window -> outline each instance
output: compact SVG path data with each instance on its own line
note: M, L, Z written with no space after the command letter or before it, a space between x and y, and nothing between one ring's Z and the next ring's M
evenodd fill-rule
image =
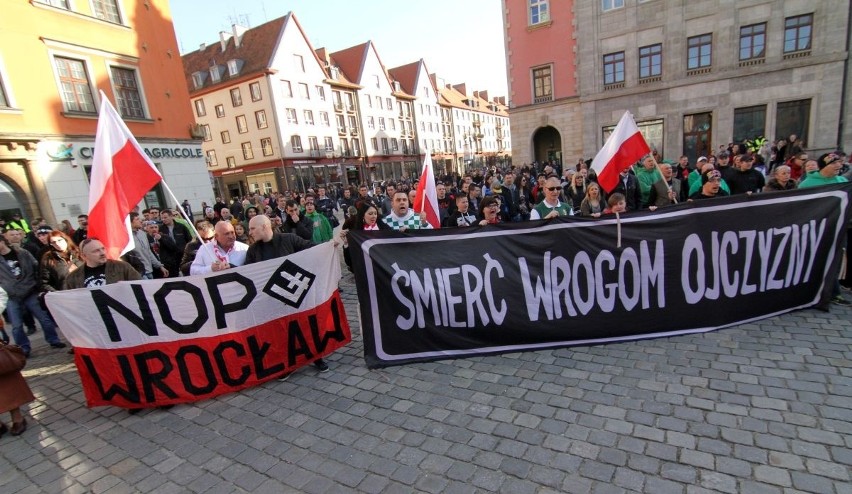
M288 98L292 98L293 94L291 84L289 81L285 80L281 80L282 86L282 93L284 97Z
M259 82L254 82L249 85L251 100L254 102L262 100L262 94L260 84Z
M195 89L198 89L202 87L204 83L204 76L203 72L196 72L192 74L192 76L193 84Z
M39 0L40 2L51 6L68 10L69 9L68 0Z
M302 153L303 151L301 140L300 136L296 135L292 135L294 136L291 136L291 143L292 151L295 153Z
M60 82L62 99L65 111L73 112L96 113L96 109L92 97L90 82L84 65L82 61L59 57L55 57L55 61L56 67Z
M389 127L391 131L395 131L396 129L396 120L394 119L389 119ZM404 124L402 120L400 120L400 126L401 128L404 127Z
M241 93L239 88L234 88L230 90L230 94L232 102L232 107L237 107L242 105Z
M309 139L309 147L312 152L313 155L315 151L318 156L319 150L318 138L315 136L310 136Z
M393 110L393 105L392 100L389 96L387 99L386 97L386 108L389 110Z
M383 99L379 96L377 96L375 97L376 101L376 106L380 109L384 109L383 106Z
M394 151L398 151L399 149L398 140L395 138L391 138L391 149Z
M349 125L350 131L354 133L358 131L358 129L357 120L355 116L351 115L349 117Z
M288 123L294 124L298 124L297 113L296 115L296 110L292 108L288 108L286 109L287 119Z
M262 152L263 156L271 156L273 153L273 149L272 145L271 138L262 138L260 142L261 142Z
M806 14L785 19L784 46L784 54L789 53L810 50L811 46L811 35L813 23L813 14Z
M375 128L375 121L373 116L369 116L367 119L368 129L370 129L374 130Z
M334 148L333 141L332 137L325 137L324 139L324 143L325 151L328 152L333 152Z
M766 105L755 106L742 108L734 108L734 114L733 141L739 143L765 135Z
M218 166L218 163L216 155L215 150L210 150L206 152L206 160L207 164L209 167L213 167Z
M299 89L300 95L302 99L310 99L308 85L304 83L299 83Z
M624 51L620 52L609 54L603 56L604 84L606 85L624 82L625 78L624 68L625 70L625 64Z
M220 136L223 144L227 144L231 142L230 134L229 131L225 130L220 133Z
M330 127L330 121L328 112L322 111L319 112L321 124L326 127Z
M549 20L549 0L529 0L529 24L533 25L550 21Z
M245 115L238 115L236 118L236 122L238 130L240 134L249 132L248 131L247 120L246 121Z
M349 145L347 139L343 138L345 139L341 139L341 154L345 157L349 157L350 155Z
M253 153L251 142L243 142L245 143L241 143L241 145L243 156L245 160L249 160L254 158Z
M661 58L662 44L656 44L639 48L639 61L640 79L651 77L660 76L662 64Z
M10 106L9 100L6 95L6 91L4 87L3 81L2 74L0 74L0 108L9 108Z
M211 81L215 83L217 83L221 81L221 74L220 69L218 65L217 65L210 68L209 71L211 77Z
M387 155L390 154L389 151L388 139L386 138L381 138L382 146L382 150L383 154Z
M778 139L787 137L795 133L801 141L807 142L808 138L809 123L811 116L811 99L805 99L778 103L776 109L776 124L775 135Z
M256 122L258 129L264 129L268 127L267 119L265 114L265 110L260 110L255 112Z
M294 66L298 71L305 72L304 60L302 56L297 54L293 54L294 60Z
M220 118L225 117L225 114L224 105L220 104L215 106L215 109L217 117Z
M304 110L304 115L305 123L308 125L314 125L314 119L312 110Z
M538 103L550 101L552 100L552 90L551 67L548 66L534 69L532 71L534 94L534 103Z
M712 34L703 34L705 35L696 36L688 38L688 55L687 66L688 70L698 69L711 66L712 42Z
M380 84L380 80L379 75L374 74L373 77L374 86L377 88L381 88Z
M365 102L366 101L368 108L373 108L373 101L371 96L367 95L364 98Z
M340 92L338 91L333 91L333 103L335 110L340 111L342 111L343 107Z
M345 117L342 115L336 115L336 121L338 130L342 132L345 132L346 128Z
M740 61L764 58L765 54L765 39L766 23L740 27L739 58Z
M352 140L352 147L353 155L357 157L361 155L361 147L359 139L355 138L353 139Z
M203 140L206 141L211 141L212 139L211 131L210 130L210 125L206 124L202 126L202 128L204 136Z
M624 0L602 0L602 9L604 12L615 9L624 7Z
M194 101L195 110L198 117L202 117L206 115L206 111L205 106L203 100L199 99Z
M348 111L354 111L355 107L354 99L354 95L351 93L345 93L346 99L346 107Z
M234 157L227 157L226 160L228 169L229 168L235 168L236 166L236 162Z
M92 3L94 16L100 19L113 23L120 24L121 20L118 7L116 0L93 0Z
M321 101L325 101L326 99L324 88L324 87L319 85L315 87L318 98Z
M386 129L386 122L384 117L380 117L378 118L379 130L381 131L385 131Z
M378 145L378 139L374 137L375 138L371 138L371 147L374 152L377 152L379 148Z
M238 75L239 71L239 63L237 60L233 59L228 61L227 60L227 65L229 76L232 77Z
M145 113L140 94L135 70L131 69L115 67L111 67L111 71L119 112L123 117L130 118L145 118Z
M699 156L707 156L712 150L711 146L712 138L712 113L698 113L700 114L684 115L683 120L683 154L688 156L690 162L695 162Z

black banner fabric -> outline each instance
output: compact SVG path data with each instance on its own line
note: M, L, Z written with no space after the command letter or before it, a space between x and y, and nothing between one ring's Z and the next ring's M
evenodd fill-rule
M623 215L620 222L621 244L618 248L618 227L615 217L597 219L569 218L485 227L446 229L405 234L394 232L349 232L357 286L367 366L378 367L446 358L648 338L714 330L814 305L829 293L840 262L850 210L851 183L815 189L698 201L658 211Z

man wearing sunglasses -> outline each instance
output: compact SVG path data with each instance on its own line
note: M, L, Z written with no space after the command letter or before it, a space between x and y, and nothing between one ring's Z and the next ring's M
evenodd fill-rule
M180 266L181 273L185 276L189 276L191 266L197 254L198 249L205 243L212 241L215 235L214 225L207 221L203 221L196 224L196 228L198 232L198 237L186 244L181 261Z
M530 216L530 220L549 219L559 216L568 216L573 215L573 210L569 204L560 202L559 197L562 191L562 187L559 178L555 176L550 176L544 183L544 200L537 204L532 210Z

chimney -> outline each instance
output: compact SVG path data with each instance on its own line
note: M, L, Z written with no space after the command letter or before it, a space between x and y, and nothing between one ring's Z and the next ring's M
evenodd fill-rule
M248 28L235 24L232 27L233 35L235 42L235 47L238 48L240 47L242 35L248 30Z
M226 51L228 42L232 35L231 33L224 31L220 31L219 36L220 34L220 38L221 50L223 53Z
M483 91L479 91L479 97L484 100L487 101L489 101L488 94L487 90Z
M199 47L199 51L204 51L206 49L207 45L206 43L201 43Z
M473 93L473 98L478 98L479 96L479 91L474 90Z
M455 89L459 92L466 96L467 96L466 85L467 84L461 83L463 84L459 84L452 86Z

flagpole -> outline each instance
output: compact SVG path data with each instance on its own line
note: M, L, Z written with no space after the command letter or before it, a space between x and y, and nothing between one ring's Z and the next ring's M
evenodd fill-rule
M656 160L652 152L649 155L654 162L656 168L664 182L667 188L667 192L671 193L672 189L671 187L668 183L663 175L662 170L660 165ZM678 202L676 197L672 199L676 205Z
M183 211L177 198L173 192L167 184L164 179L160 182L173 200L174 204L178 205L178 210ZM191 218L187 218L189 224L196 237L199 237L199 234ZM185 216L185 212L183 212L182 216Z

